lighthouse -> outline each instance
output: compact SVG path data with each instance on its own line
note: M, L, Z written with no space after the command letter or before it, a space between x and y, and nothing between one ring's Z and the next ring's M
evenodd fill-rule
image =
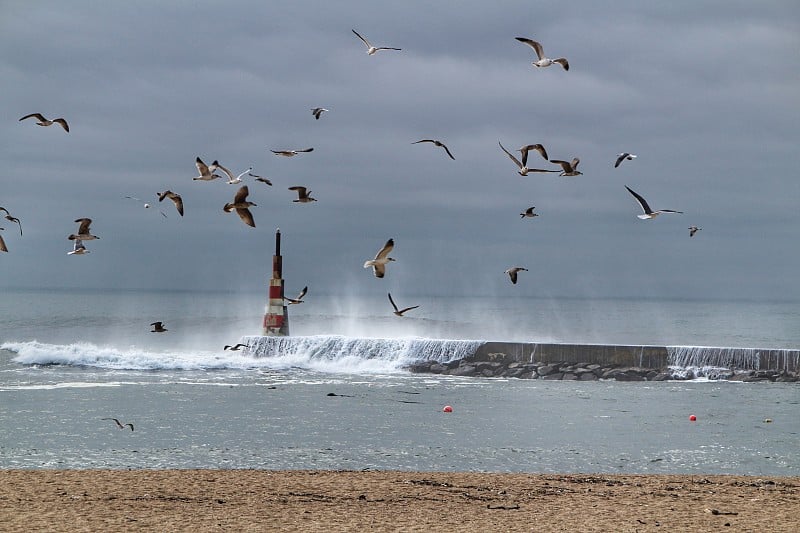
M280 248L281 240L281 233L279 227L276 231L275 250L272 262L272 275L269 283L268 294L268 300L263 321L263 336L289 336L289 328L288 313L284 298L284 282L282 278L282 260Z

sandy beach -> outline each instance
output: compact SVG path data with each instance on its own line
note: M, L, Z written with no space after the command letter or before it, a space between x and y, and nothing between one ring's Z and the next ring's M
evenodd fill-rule
M164 470L5 470L0 473L0 522L3 531L120 531L143 530L178 531L658 531L800 531L800 478L702 475L504 474L367 471Z

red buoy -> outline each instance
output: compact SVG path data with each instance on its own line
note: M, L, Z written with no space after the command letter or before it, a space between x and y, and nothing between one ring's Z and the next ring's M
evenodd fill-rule
M447 405L443 407L443 412L447 413L451 413L453 410L452 406L448 405Z
M693 414L689 416L689 420L693 422L697 420L697 417Z

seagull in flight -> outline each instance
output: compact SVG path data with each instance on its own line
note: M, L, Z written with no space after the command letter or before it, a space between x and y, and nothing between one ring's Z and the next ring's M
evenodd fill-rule
M382 278L385 276L386 266L390 261L395 261L395 259L387 256L392 250L394 246L394 242L392 238L390 238L376 255L374 259L366 261L362 267L367 268L372 267L375 277Z
M659 214L666 213L677 213L681 214L684 212L667 209L665 209L654 211L651 209L645 199L641 196L628 187L625 186L628 191L634 196L639 203L644 213L645 214L637 215L638 218L643 219L652 219L656 218Z
M246 348L247 346L246 344L238 343L232 346L230 345L225 345L223 349L223 350L238 351L242 348Z
M60 125L66 132L69 132L69 126L64 118L58 118L53 120L49 120L45 118L42 114L38 113L33 113L22 117L18 120L22 121L29 118L36 118L37 120L36 124L40 126L50 126L56 123Z
M578 171L577 167L580 162L580 159L576 157L570 162L565 161L561 160L551 160L550 162L560 165L562 167L562 171L558 176L575 176L582 175L582 172Z
M68 238L70 240L80 240L84 241L89 240L99 239L99 237L92 235L89 228L92 220L88 218L80 218L75 220L76 223L79 223L78 233L69 235Z
M431 139L422 139L411 144L426 143L431 143L438 147L442 147L446 152L449 157L453 160L455 160L452 154L449 150L447 146L441 142L437 140Z
M86 248L82 241L79 239L75 239L72 251L68 252L67 251L67 255L81 255L85 254L90 253Z
M620 164L625 160L632 160L638 157L637 155L625 152L618 154L617 158L614 165L615 168L619 167Z
M498 142L501 148L513 162L517 165L518 169L518 173L522 176L527 176L530 172L545 173L550 173L559 172L556 170L552 170L534 169L526 167L528 150L523 151L523 159L524 163L517 159L514 155L504 148L502 144Z
M523 267L512 267L504 272L504 273L508 274L512 283L512 284L516 284L517 280L518 272L523 271L528 271L528 269Z
M323 112L327 112L330 110L320 107L316 107L311 109L311 111L316 120L319 120L320 117Z
M405 308L403 309L399 309L392 298L391 294L387 293L390 302L394 310L393 313L397 316L402 317L405 312L415 309L419 307L419 305Z
M257 206L257 204L247 201L246 199L249 193L247 185L240 187L235 196L233 203L226 203L222 209L226 212L230 212L234 210L243 222L248 226L255 227L253 216L249 209L252 206Z
M123 429L126 427L130 427L131 431L134 431L134 425L131 423L122 424L117 418L103 418L100 420L113 420L119 429Z
M375 47L366 39L353 29L352 31L367 47L367 55L374 55L377 51L386 50L394 50L398 51L402 49L398 48L388 47Z
M693 225L688 228L689 230L689 236L692 237L699 231L703 229Z
M231 171L225 167L218 163L217 165L219 169L223 171L229 178L226 184L237 184L242 182L242 176L248 174L252 171L252 167L250 167L236 176L234 177Z
M293 304L299 304L303 303L303 297L306 295L308 288L306 285L301 291L297 297L293 299L288 297L284 296L284 300L286 300L290 305Z
M0 252L8 252L8 249L2 235L0 235ZM4 230L4 228L0 227L0 230Z
M523 167L527 164L528 153L530 150L534 150L538 152L544 159L549 161L549 159L546 151L542 144L534 144L523 146L517 150L521 152L521 159Z
M159 321L149 324L154 328L150 331L153 332L158 333L162 333L168 331L167 329L163 327L163 322Z
M0 207L0 211L2 211L6 213L7 214L3 217L7 220L18 224L19 228L20 234L22 237L22 232L21 223L19 219L15 217L12 216L6 208L2 207Z
M218 161L213 161L211 167L207 166L201 159L200 157L196 157L196 165L199 175L193 178L193 180L208 181L221 178L221 176L213 172L219 167Z
M311 148L296 150L270 150L275 154L281 156L288 157L292 157L301 153L306 153L311 152L315 149Z
M539 216L538 214L534 212L535 207L533 206L532 206L522 213L520 213L521 217L522 218L530 217L530 218Z
M179 194L175 193L170 190L166 190L163 192L159 192L155 194L158 196L160 202L167 198L171 200L175 206L181 218L184 214L184 210L182 198Z
M293 186L288 188L287 190L296 191L298 195L297 199L293 200L293 202L307 203L318 200L310 196L310 194L312 191L303 186Z
M251 174L247 174L250 176L255 178L254 181L262 182L269 186L273 185L271 181L269 179L258 176Z
M538 42L527 38L520 37L516 37L517 40L533 48L537 55L538 60L531 63L537 67L548 67L555 63L561 64L565 71L569 71L569 64L566 58L549 59L545 56L542 45Z

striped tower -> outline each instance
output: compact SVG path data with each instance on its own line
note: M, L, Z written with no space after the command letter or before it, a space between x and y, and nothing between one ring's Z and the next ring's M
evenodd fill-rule
M272 276L269 284L268 301L265 312L263 323L263 335L268 336L289 336L289 324L287 307L284 300L284 282L282 278L282 259L280 249L281 234L279 229L276 230L276 249L273 258Z

